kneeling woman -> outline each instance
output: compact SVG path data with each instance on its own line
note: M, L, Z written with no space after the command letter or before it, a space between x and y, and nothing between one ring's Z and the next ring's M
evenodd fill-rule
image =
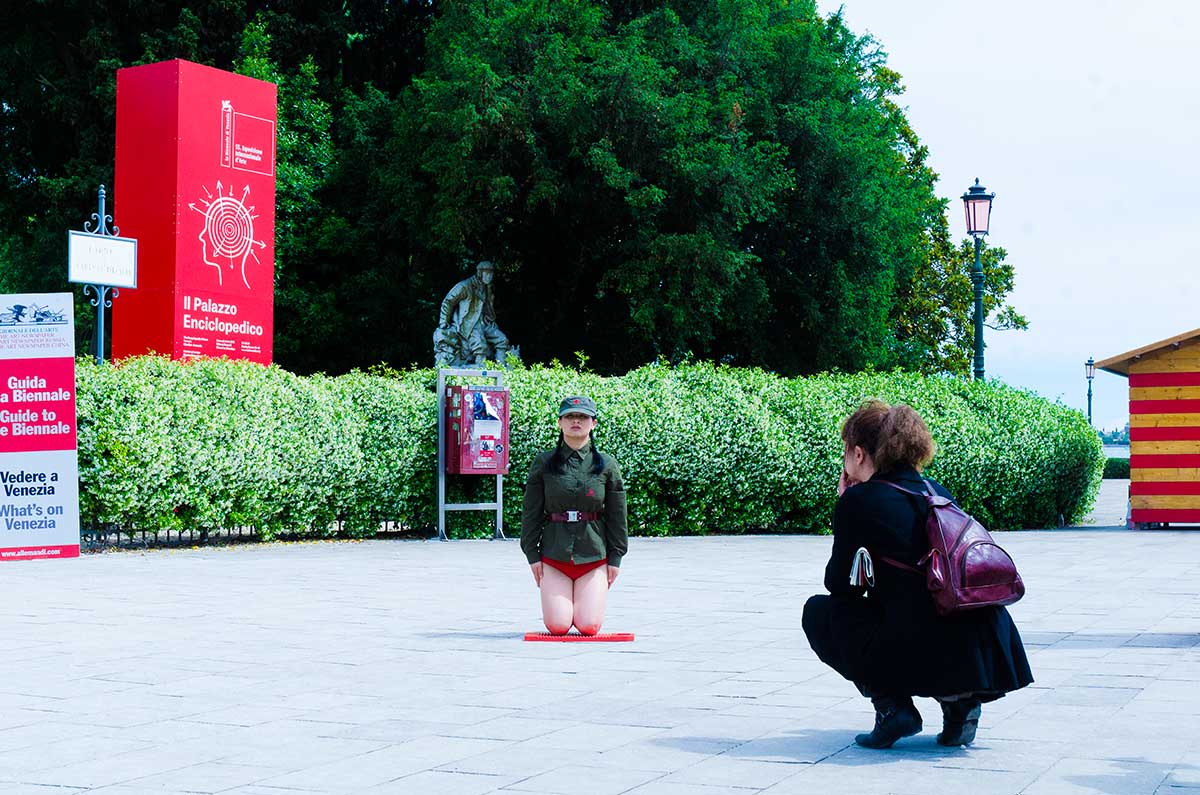
M856 736L857 744L870 748L887 748L899 739L922 731L922 721L911 697L933 697L941 703L944 727L936 742L950 747L973 742L983 704L1034 681L1018 631L1005 607L984 607L951 617L938 616L923 575L881 563L882 556L915 566L929 549L925 526L928 508L922 496L926 483L941 496L951 497L941 485L922 478L920 471L933 457L934 445L924 421L908 406L869 401L851 415L842 428L844 463L833 520L833 549L823 580L830 594L810 597L803 611L803 627L815 654L872 699L876 711L874 731ZM850 584L851 564L859 547L865 547L874 558L874 586L868 589ZM907 494L888 483L918 494Z
M591 435L597 424L595 403L587 397L578 396L565 398L559 407L559 439L555 449L538 454L531 467L525 489L521 536L521 545L541 594L543 619L548 632L565 635L573 625L584 635L596 635L604 620L607 592L616 578L628 545L625 491L617 462L611 455L601 454L593 445Z

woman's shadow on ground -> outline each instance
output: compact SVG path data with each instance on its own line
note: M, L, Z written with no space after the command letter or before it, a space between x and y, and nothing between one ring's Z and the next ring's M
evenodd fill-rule
M792 763L814 763L826 761L833 764L855 766L875 764L897 756L915 754L933 759L954 758L967 753L966 749L945 747L937 744L933 732L900 740L892 749L881 751L858 748L853 737L862 730L846 729L792 729L778 735L746 740L712 737L661 737L650 740L654 744L699 754L711 755L714 748L727 748L721 755L739 760ZM854 753L841 753L848 750Z

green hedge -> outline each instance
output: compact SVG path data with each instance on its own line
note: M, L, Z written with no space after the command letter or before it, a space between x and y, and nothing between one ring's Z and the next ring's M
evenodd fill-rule
M1081 519L1094 502L1104 461L1099 440L1080 412L999 384L896 373L782 378L762 371L700 365L648 365L620 377L605 377L560 366L518 366L506 372L512 395L511 473L504 499L505 523L513 534L519 525L523 475L534 455L554 443L554 408L566 393L594 395L602 414L596 446L618 458L626 477L632 532L648 535L764 532L827 532L841 459L840 422L866 397L910 403L927 419L940 450L928 472L956 494L965 508L991 528L1043 527ZM79 446L83 525L116 525L129 529L256 527L268 538L284 533L329 534L338 522L350 535L368 535L384 520L424 529L435 524L435 371L299 377L277 368L216 359L180 363L149 356L100 367L81 359L78 365ZM493 489L491 478L457 478L451 498L482 499ZM487 515L455 515L453 529L468 534L484 531Z
M77 366L81 519L85 527L106 524L146 530L253 526L266 537L297 532L331 533L336 520L353 536L375 533L379 520L404 517L423 524L432 521L433 468L427 455L435 448L436 426L422 420L434 417L434 392L418 380L352 374L337 378L295 376L279 368L216 359L181 363L145 356L114 366L97 366L80 359Z
M1112 457L1106 459L1104 464L1103 475L1103 479L1130 479L1130 465L1129 458L1124 458Z

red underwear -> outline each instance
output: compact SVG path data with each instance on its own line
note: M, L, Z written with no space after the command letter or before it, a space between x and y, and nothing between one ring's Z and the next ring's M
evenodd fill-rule
M555 560L544 557L540 560L545 564L561 572L573 580L577 580L580 577L589 572L606 565L607 561L603 559L591 563L579 564Z

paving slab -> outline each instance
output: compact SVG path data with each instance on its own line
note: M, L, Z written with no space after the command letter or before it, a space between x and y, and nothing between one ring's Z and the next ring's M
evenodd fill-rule
M937 703L918 699L927 728L884 752L856 748L852 736L872 725L871 705L814 657L799 626L803 600L820 590L829 537L739 537L636 539L611 596L606 630L637 633L628 644L539 644L522 642L523 633L540 628L537 595L516 542L327 542L94 554L67 561L28 561L0 565L0 634L7 650L0 662L0 793L237 793L244 795L395 793L636 793L640 795L997 793L1200 794L1200 530L1131 531L1111 524L998 534L1020 566L1029 593L1011 611L1027 643L1036 683L985 708L976 744L967 749L939 748ZM1100 509L1113 514L1119 502L1110 493Z

